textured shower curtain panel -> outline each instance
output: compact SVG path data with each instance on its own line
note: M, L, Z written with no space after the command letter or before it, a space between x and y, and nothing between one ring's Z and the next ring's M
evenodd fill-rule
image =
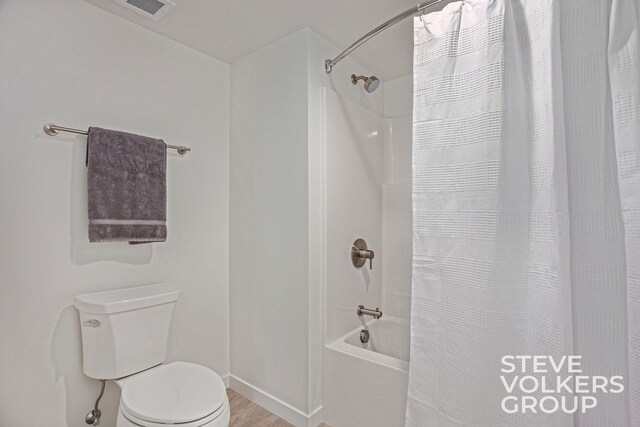
M413 208L414 248L411 325L411 353L406 426L640 426L640 82L639 3L635 0L469 0L450 4L441 12L415 18L413 160Z

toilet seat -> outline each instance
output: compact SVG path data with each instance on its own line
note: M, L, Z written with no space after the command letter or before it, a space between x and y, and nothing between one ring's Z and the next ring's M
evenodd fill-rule
M167 423L158 423L136 418L136 417L128 413L121 407L119 418L121 416L133 425L143 427L168 427L172 426L187 427L205 427L212 425L229 426L229 404L225 401L222 407L217 411L204 418L190 422L177 424ZM213 424L219 420L220 420L220 424Z
M183 362L175 362L160 366L118 381L122 388L120 408L123 415L133 423L141 426L150 427L178 424L182 427L202 426L216 419L228 409L228 401L224 384L219 375L206 367L195 364Z

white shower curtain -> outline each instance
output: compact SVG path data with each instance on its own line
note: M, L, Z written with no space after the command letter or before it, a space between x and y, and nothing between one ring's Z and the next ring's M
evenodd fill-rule
M468 0L448 5L443 11L415 18L413 160L414 251L411 326L411 355L406 426L640 426L640 83L639 2L635 0ZM623 393L596 393L597 406L582 413L505 412L500 404L508 394L500 378L504 355L581 355L582 375L623 376ZM541 398L539 389L530 395Z

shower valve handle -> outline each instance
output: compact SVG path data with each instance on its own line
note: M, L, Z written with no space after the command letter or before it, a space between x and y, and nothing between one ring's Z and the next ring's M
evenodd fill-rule
M363 267L368 259L370 264L370 269L372 269L372 260L374 257L374 251L368 249L366 242L362 239L357 239L352 246L351 253L352 262L354 267L359 268Z
M370 269L372 269L372 258L373 260L375 253L371 250L358 250L356 256L359 258L366 259L364 260L368 259L370 264Z

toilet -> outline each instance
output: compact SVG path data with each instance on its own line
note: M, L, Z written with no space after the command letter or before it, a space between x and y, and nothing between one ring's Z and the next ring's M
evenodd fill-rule
M224 383L218 374L209 368L197 364L177 361L165 364L167 342L174 308L182 290L165 282L151 285L78 295L75 299L75 306L79 311L82 335L83 357L83 371L89 377L102 380L113 380L122 390L116 425L120 427L165 427L174 425L182 427L228 427L230 419L230 408Z

